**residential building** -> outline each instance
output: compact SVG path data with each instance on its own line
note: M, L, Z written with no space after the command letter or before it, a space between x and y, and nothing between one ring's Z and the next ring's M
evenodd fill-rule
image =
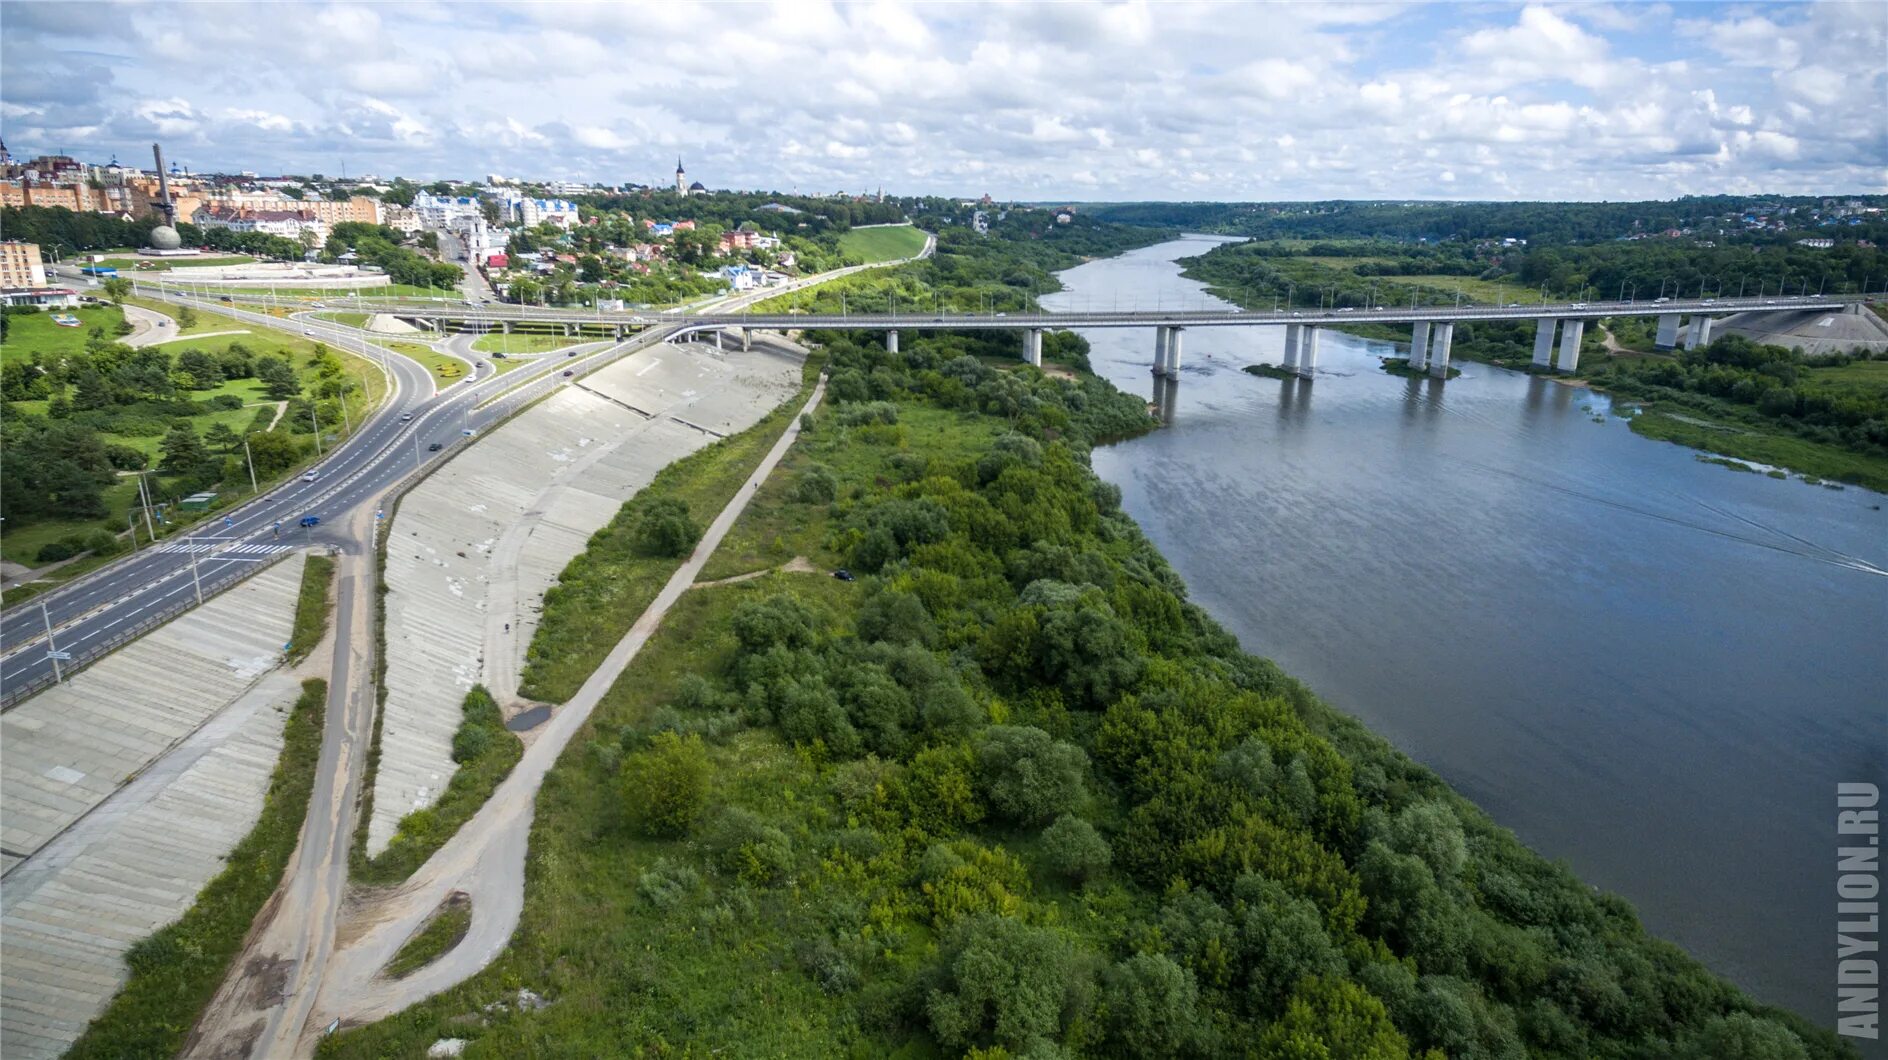
M407 235L415 234L424 227L417 212L410 208L394 205L383 205L381 224Z
M1835 241L1830 238L1805 238L1796 241L1797 245L1803 246L1815 249L1827 249L1831 248L1835 245Z
M752 290L760 286L762 282L762 275L760 271L745 265L725 266L719 270L720 276L728 282L733 290L738 292Z
M52 184L28 178L0 181L0 206L20 207L29 206L61 207L77 212L117 212L103 189L94 188L85 183L67 184Z
M758 232L737 230L723 233L719 240L719 250L723 255L737 251L759 249L761 237Z
M579 219L577 206L567 200L522 198L516 204L516 217L524 226L531 227L548 222L567 230L577 224Z
M40 248L37 244L14 241L0 242L0 289L44 287L46 280Z
M304 233L312 233L317 244L326 242L331 228L330 224L306 210L276 210L232 209L214 206L199 207L190 220L200 228L223 228L240 232L257 232L301 241Z
M438 196L423 192L415 196L412 207L424 226L430 228L445 228L454 227L456 222L483 218L478 198L470 196Z

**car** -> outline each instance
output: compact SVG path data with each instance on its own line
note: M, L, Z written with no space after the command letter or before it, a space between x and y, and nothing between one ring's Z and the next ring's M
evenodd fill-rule
M1702 304L1706 305L1710 305L1715 304L1715 298L1708 298L1703 300Z
M561 374L565 377L574 377L574 370L566 370Z
M994 314L997 317L1006 317L1008 313L1004 312L998 312Z
M233 298L228 295L224 295L219 297L219 301L227 303L233 302Z
M1662 304L1670 301L1670 298L1666 296L1660 296L1654 300L1654 304Z
M304 473L301 477L301 481L306 482L315 482L319 477L319 471L311 470Z
M321 301L314 301L310 303L311 307L317 309L326 308L325 304Z
M308 515L300 518L299 525L304 528L312 528L321 524L321 520L320 516Z
M443 443L435 441L427 447L427 452L437 452L443 449Z
M401 423L410 422L414 417L414 413L410 411L406 411L401 414L400 419Z
M576 351L573 350L566 353L567 358L571 358L576 356Z
M1301 317L1302 313L1297 311L1293 311L1290 316L1297 317Z
M302 333L305 336L311 336L315 333L310 329L303 328Z
M493 359L507 359L507 355L502 352L496 352L491 355Z
M1343 307L1336 310L1341 313L1347 313L1352 312L1355 310L1351 307Z
M851 582L855 580L854 575L847 569L842 568L834 571L833 576L835 579L846 582Z

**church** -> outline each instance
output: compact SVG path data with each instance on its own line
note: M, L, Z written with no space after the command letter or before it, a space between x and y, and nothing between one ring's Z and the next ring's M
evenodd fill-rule
M689 183L681 160L679 155L675 172L674 187L678 194L685 196L696 194L712 194L700 181Z

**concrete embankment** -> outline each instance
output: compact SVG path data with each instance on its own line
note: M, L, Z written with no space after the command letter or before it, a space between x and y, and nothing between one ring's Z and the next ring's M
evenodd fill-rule
M0 884L0 1056L51 1058L62 1054L125 981L124 953L136 942L183 913L257 818L280 747L286 713L300 692L297 682L276 667L292 627L303 561L295 555L23 703L0 718L0 813L4 818L4 882Z
M800 385L800 357L772 348L717 351L710 346L656 344L561 390L439 469L402 501L390 532L386 564L386 699L367 850L375 856L390 843L402 816L435 803L455 768L450 753L464 695L474 683L484 683L503 707L511 707L544 592L592 535L665 466L722 436L744 430L794 393Z

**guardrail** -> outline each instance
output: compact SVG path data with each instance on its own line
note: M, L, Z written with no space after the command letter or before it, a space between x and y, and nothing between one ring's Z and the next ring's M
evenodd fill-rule
M51 685L62 682L123 645L199 606L193 594L146 616L72 655L69 660L63 660L59 678L48 672L24 683L0 689L0 712L8 710ZM206 602L299 551L293 548L262 556L255 562L238 565L227 577L212 585L204 594Z

